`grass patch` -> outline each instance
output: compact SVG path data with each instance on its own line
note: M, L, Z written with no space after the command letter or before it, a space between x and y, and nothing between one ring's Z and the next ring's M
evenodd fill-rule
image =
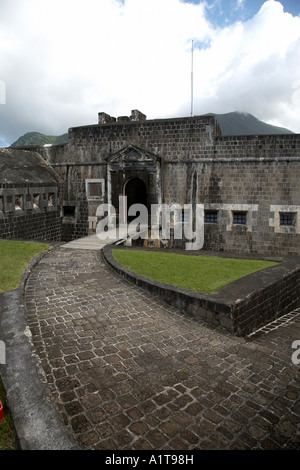
M13 290L17 288L20 282L22 276L30 261L39 253L45 251L49 248L50 245L32 242L24 242L0 239L0 293Z
M4 418L2 422L0 422L0 450L16 450L16 443L13 425L12 420L9 414L6 404L6 398L2 382L0 376L0 400L3 406Z
M211 256L197 256L171 253L167 253L144 251L134 251L113 249L112 252L116 261L125 267L141 275L157 281L175 286L209 294L213 292L221 287L247 275L274 265L279 263L273 262L261 260L244 259L209 257Z
M0 293L1 293L13 290L17 288L20 282L22 276L27 267L29 262L38 254L49 249L49 245L40 243L30 242L24 242L0 239ZM4 418L2 422L0 422L0 450L16 450L16 444L13 423L6 404L6 396L0 376L0 400L3 406L4 412Z

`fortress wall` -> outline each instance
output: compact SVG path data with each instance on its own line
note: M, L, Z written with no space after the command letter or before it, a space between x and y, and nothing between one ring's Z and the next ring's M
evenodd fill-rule
M239 158L283 158L300 157L300 134L282 134L280 135L241 136L224 136L216 138L215 153L216 158L230 158L234 157Z
M135 145L161 157L161 168L162 202L180 204L195 203L204 204L205 211L218 213L216 220L205 223L205 249L267 253L300 254L300 193L299 189L300 173L300 135L292 134L257 136L221 136L216 118L209 116L169 119L145 120L145 116L136 115L138 120L127 117L112 118L104 113L99 113L99 124L69 129L69 144L40 148L40 152L58 173L62 181L62 205L76 205L76 223L80 228L73 230L72 237L83 236L88 225L90 230L94 230L97 222L95 215L97 207L101 202L107 202L107 158L129 145ZM89 179L98 181L103 189L96 198L87 195ZM236 212L246 215L246 223L233 223ZM281 225L280 214L287 214L290 218L290 225Z
M138 146L161 157L165 160L173 159L177 160L195 158L201 154L204 157L213 156L215 138L219 130L214 117L197 117L193 118L182 118L162 120L154 120L133 122L123 121L106 124L73 128L69 130L69 161L104 161L107 156L116 152L130 144Z
M205 213L216 213L216 221L205 222L205 249L291 255L300 254L300 193L299 189L300 173L300 159L291 161L283 158L279 160L261 161L257 159L255 161L246 159L195 163L191 164L168 164L165 172L164 189L167 203L193 203L193 192L196 192L196 202L204 205ZM245 216L245 223L235 223L235 216L240 214ZM280 215L286 215L289 219L289 225L281 225ZM197 187L193 189L193 176L196 172L197 178Z

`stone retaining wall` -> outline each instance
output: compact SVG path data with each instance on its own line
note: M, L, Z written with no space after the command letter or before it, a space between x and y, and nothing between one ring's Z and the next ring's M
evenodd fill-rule
M249 275L230 284L209 295L173 286L155 281L130 271L116 262L112 254L112 246L105 246L103 251L106 262L122 277L149 291L152 295L157 297L195 317L206 322L212 326L224 328L237 336L245 336L272 321L300 306L300 257L292 257L282 258L282 262L276 265Z

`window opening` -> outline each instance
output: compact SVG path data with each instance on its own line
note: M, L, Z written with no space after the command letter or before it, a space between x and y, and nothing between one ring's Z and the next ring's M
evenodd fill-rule
M294 224L295 219L295 215L290 213L281 213L280 216L280 225L283 226L293 226Z
M217 211L205 211L205 222L208 223L217 223L218 221L218 215Z
M53 207L54 205L54 193L49 193L48 196L48 207Z
M33 197L33 208L35 209L39 209L40 199L40 195L38 194L34 194Z
M73 217L74 219L75 215L75 206L64 206L63 209L63 216L66 217Z
M23 203L23 199L22 195L18 195L17 197L16 195L15 202L15 210L22 210Z
M233 212L233 224L244 225L246 225L247 221L247 213L245 212Z

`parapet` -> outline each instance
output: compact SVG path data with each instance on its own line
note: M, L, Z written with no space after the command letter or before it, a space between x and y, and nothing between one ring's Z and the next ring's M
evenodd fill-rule
M131 113L130 120L133 121L145 121L147 119L146 115L141 112L138 110L132 110Z
M116 118L112 117L106 113L102 112L101 112L99 113L98 114L98 124L105 124L113 122L117 121L116 120Z
M131 112L131 116L121 116L116 119L115 117L111 117L109 114L102 112L98 113L98 124L102 125L105 124L109 124L113 122L133 122L144 121L147 119L146 115L141 112L138 110L132 110Z

